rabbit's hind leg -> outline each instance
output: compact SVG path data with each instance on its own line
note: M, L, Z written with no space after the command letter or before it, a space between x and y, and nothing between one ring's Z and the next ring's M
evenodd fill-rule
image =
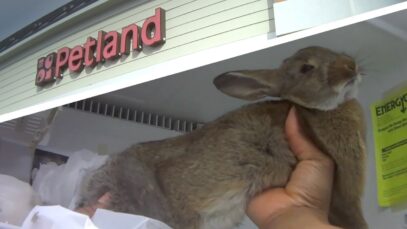
M104 166L88 175L83 182L79 206L93 206L104 193L109 193L110 199L108 205L108 209L115 211L147 216L164 222L171 225L173 220L167 201L156 181L154 171L134 157L124 154L112 158Z
M284 136L283 130L274 130L273 138L270 139L268 144L260 151L250 153L250 157L248 159L246 164L241 165L249 168L245 170L246 178L250 184L249 192L249 196L253 196L267 188L274 187L281 187L285 186L297 162L297 160L291 150Z

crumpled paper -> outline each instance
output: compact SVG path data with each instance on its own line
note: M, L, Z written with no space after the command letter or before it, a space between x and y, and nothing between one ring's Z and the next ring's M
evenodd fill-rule
M0 222L13 224L16 225L21 225L23 221L33 207L38 204L41 204L41 202L37 195L29 184L25 182L21 181L14 177L8 175L0 174ZM1 224L0 228L3 228Z
M130 214L115 212L109 210L103 209L97 209L94 216L93 215L92 220L96 226L97 225L99 229L110 229L114 228L131 229L171 229L170 227L160 221L143 216Z
M30 213L22 225L21 229L110 229L114 228L127 229L171 229L169 226L159 221L143 216L121 213L103 209L97 209L91 220L87 215L75 212L60 206L36 206Z
M38 192L42 200L48 204L53 204L53 206L35 206L31 205L27 208L21 209L21 201L24 197L19 197L16 191L17 197L6 202L13 206L18 210L25 210L24 214L19 214L23 217L17 222L10 222L16 225L6 224L0 222L0 229L110 229L114 228L127 229L171 229L169 226L157 220L142 216L116 212L103 209L97 209L94 215L91 219L86 215L68 209L74 207L83 177L89 172L93 171L105 163L107 156L101 156L87 150L81 150L72 154L65 165L58 165L51 163L41 165L34 179L33 184L34 190ZM0 195L2 190L8 190L10 183L8 178L6 178L2 187L0 178ZM34 193L28 184L24 184L24 188L27 188L31 190L28 194L24 192L20 196L27 197ZM3 199L8 199L9 196L13 196L14 192L7 191ZM24 190L19 185L16 190Z
M67 208L73 209L76 205L77 197L80 191L80 185L84 176L88 173L95 170L105 163L107 156L102 156L88 150L84 149L73 153L69 158L66 164L59 165L52 163L42 164L37 172L33 182L33 187L39 195L43 202L50 205L60 205Z
M20 229L98 229L92 222L88 216L81 214L59 206L35 206L29 214L23 223Z

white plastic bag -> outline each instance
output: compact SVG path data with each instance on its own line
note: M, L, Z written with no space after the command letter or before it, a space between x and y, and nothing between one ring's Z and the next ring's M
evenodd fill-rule
M170 227L160 221L142 216L116 212L111 211L104 209L97 209L94 216L92 218L93 222L97 225L99 229L110 229L114 228L129 229L171 229Z
M21 229L98 229L91 221L88 216L81 214L59 206L36 206L30 213L22 225Z
M79 192L80 185L85 174L98 168L105 163L107 156L101 156L88 150L81 150L74 153L69 158L66 164L60 165L59 166L54 163L41 164L33 181L33 187L37 192L44 203L52 205L60 205L67 208L73 209Z
M0 174L0 222L12 224L17 225L21 225L24 219L28 214L34 206L41 203L37 195L28 183L21 181L14 177L6 175ZM2 227L0 224L0 228Z
M127 229L171 229L170 227L159 221L147 217L123 213L120 213L102 209L97 209L91 221L88 216L70 210L61 206L37 206L33 209L32 202L25 207L23 205L25 199L30 199L35 193L29 185L12 177L6 176L0 176L0 204L2 203L15 210L20 212L19 222L14 224L21 225L22 220L26 217L21 227L15 227L0 223L0 229L4 228L11 229L19 228L22 229L110 229L114 228ZM33 181L33 186L40 196L42 200L48 204L61 205L72 208L79 190L82 179L87 173L95 170L105 163L107 156L100 156L88 150L81 150L73 154L68 160L66 164L58 166L56 163L49 163L41 165ZM5 201L1 202L3 192Z
M87 215L84 215L59 206L36 206L25 220L21 229L111 229L115 228L126 229L171 229L169 226L159 221L142 216L115 212L103 209L97 209L91 221Z

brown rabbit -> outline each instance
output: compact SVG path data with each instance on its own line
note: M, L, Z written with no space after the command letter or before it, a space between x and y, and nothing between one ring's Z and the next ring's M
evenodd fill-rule
M295 55L285 60L279 68L274 70L251 70L228 72L215 78L214 83L217 88L230 96L250 100L256 100L268 96L280 96L283 101L268 101L251 104L229 113L193 132L177 137L164 140L138 144L119 154L112 156L106 164L89 176L84 186L81 205L94 203L105 191L111 193L111 209L152 217L163 221L176 229L228 229L237 226L243 219L247 202L255 195L270 187L281 187L285 185L295 164L296 160L285 140L284 127L286 117L291 106L295 106L304 128L313 141L325 152L330 155L336 164L336 171L329 218L332 224L350 229L366 229L367 225L362 215L360 199L363 191L365 162L364 125L362 110L357 101L353 99L360 79L355 61L351 57L320 47L310 47L298 51Z

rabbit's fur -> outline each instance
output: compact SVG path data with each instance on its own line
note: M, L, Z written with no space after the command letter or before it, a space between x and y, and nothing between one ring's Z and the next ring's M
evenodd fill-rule
M214 83L217 88L226 94L243 99L254 100L269 96L280 96L283 101L268 101L251 104L226 114L201 128L188 134L163 140L138 144L117 155L112 156L108 162L89 177L84 185L81 205L92 204L104 193L109 192L111 196L111 209L119 211L143 215L162 220L176 229L228 229L237 226L243 219L247 202L255 195L270 187L284 187L297 161L285 140L284 127L286 117L291 106L296 106L303 128L312 140L337 163L329 218L331 223L348 229L366 229L367 225L362 214L360 200L363 191L365 162L364 125L362 110L357 101L353 99L355 90L360 80L355 62L348 56L320 47L310 47L298 51L295 55L285 60L279 68L274 70L251 70L228 72L215 78Z

